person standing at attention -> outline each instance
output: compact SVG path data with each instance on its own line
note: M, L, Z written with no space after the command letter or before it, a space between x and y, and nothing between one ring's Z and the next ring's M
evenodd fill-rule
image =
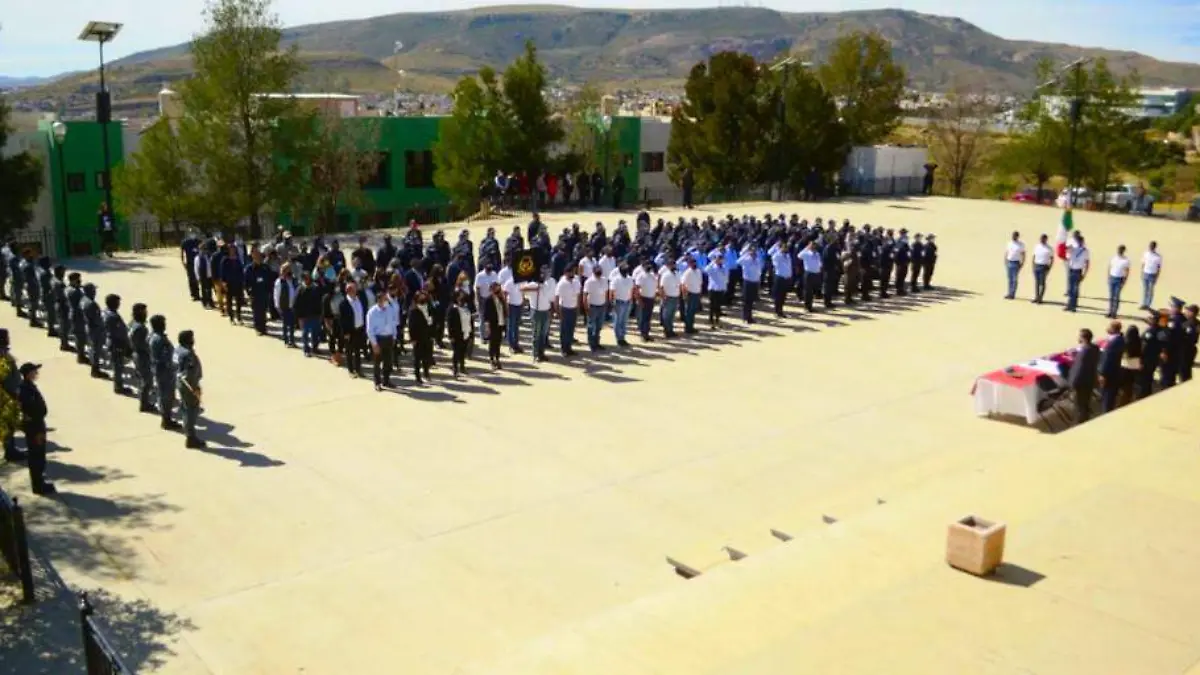
M279 277L275 282L273 292L273 303L282 321L282 339L285 346L295 348L295 336L296 316L294 311L297 297L297 286L293 278L292 267L290 263L285 263L281 269Z
M194 350L195 346L194 331L184 330L178 334L178 345L173 356L174 369L183 416L183 424L185 436L185 447L192 449L203 449L208 445L196 435L196 427L202 403L202 389L200 384L202 377L202 365Z
M23 420L23 432L25 436L28 451L26 456L32 490L37 495L55 494L55 486L45 480L47 441L46 436L48 429L46 422L48 411L45 400L35 384L42 365L31 363L24 363L18 371L22 379L19 388L19 399Z
M683 297L685 334L696 334L695 322L696 316L700 310L704 278L703 272L698 268L698 262L694 256L687 256L687 266L680 278ZM786 288L782 293L786 297Z
M1119 312L1120 296L1128 277L1130 266L1130 260L1125 256L1126 246L1119 245L1115 256L1110 260L1109 269L1109 305L1107 318L1116 319Z
M1142 258L1142 270L1143 292L1142 303L1139 309L1148 310L1152 308L1155 288L1162 266L1162 257L1157 250L1157 243L1152 240Z
M1073 361L1067 376L1067 385L1073 389L1077 415L1079 424L1088 421L1091 416L1091 401L1097 381L1100 356L1099 349L1092 343L1093 335L1090 329L1084 329L1080 330L1079 339L1080 348Z
M556 287L555 312L560 321L560 348L562 355L568 357L574 355L573 345L575 329L581 293L581 284L576 275L576 268L572 265L568 265Z
M1107 331L1109 339L1104 348L1101 356L1099 368L1101 395L1101 412L1106 413L1116 409L1118 402L1118 395L1123 384L1124 376L1122 365L1126 349L1126 343L1122 331L1122 325L1120 321L1111 321Z
M658 281L656 276L653 272L653 263L647 259L633 274L637 299L637 318L638 330L643 342L649 342L653 340L650 333L651 319L656 298Z
M1006 248L1005 257L1005 263L1007 274L1007 292L1005 299L1011 300L1015 298L1018 286L1019 273L1025 264L1026 256L1025 244L1020 239L1020 232L1014 231Z
M704 270L708 280L709 306L709 320L710 328L715 329L719 327L722 305L727 295L728 281L728 273L724 265L723 254L717 249Z
M628 323L632 308L634 281L630 276L628 267L624 264L616 268L609 281L609 299L613 307L613 329L615 340L620 347L628 347L626 339Z
M586 322L588 345L592 352L600 351L604 349L600 342L600 336L605 320L607 310L609 283L599 266L595 266L590 277L583 283L583 293L587 310Z
M502 340L501 327L505 325L506 320L505 311L507 304L503 298L499 282L493 282L491 291L487 299L483 301L481 314L488 329L488 345L489 361L493 369L501 369L500 359Z
M413 346L413 369L417 384L424 384L424 380L431 380L431 368L434 362L434 336L429 294L424 290L419 290L413 297L413 301L407 321L407 326ZM494 292L493 300L503 304L502 298ZM500 335L497 330L495 338L498 346Z
M467 293L460 290L454 294L454 304L448 312L447 321L447 326L450 337L452 352L452 370L454 379L458 379L459 374L467 374L466 358L474 328L470 310L467 304Z
M783 309L787 294L793 286L793 271L792 256L786 239L782 239L769 249L768 254L772 264L773 274L771 293L774 303L774 314L782 319L785 315Z
M659 293L661 297L661 306L660 319L664 332L664 338L669 339L674 338L676 334L674 330L675 314L678 307L681 291L681 282L675 271L675 262L668 259L659 273L658 277Z
M352 378L357 378L361 376L361 362L363 345L365 341L365 319L366 309L358 292L357 286L353 283L348 283L345 288L345 295L339 307L339 325L343 338L343 343L345 351L345 362L349 373Z
M739 267L741 271L741 277L743 285L742 298L742 317L746 324L754 324L753 316L754 306L757 299L763 268L756 246L751 242L743 250L737 261Z
M801 253L800 258L805 273L804 286L804 306L809 313L813 312L813 302L816 291L822 280L822 257L817 248L817 241L813 238Z
M533 294L530 300L532 311L532 326L533 358L535 362L547 362L546 351L549 345L549 338L550 318L556 291L556 283L554 279L549 277L547 269L543 269L539 274L538 280L533 288Z
M1087 247L1083 238L1079 236L1077 245L1068 250L1067 264L1068 268L1068 299L1063 311L1076 312L1077 308L1081 285L1087 275L1090 265L1090 251Z
M378 292L374 306L366 314L366 335L371 347L373 358L373 375L375 390L379 392L386 388L391 388L391 378L398 320L394 314L393 303L386 292Z
M1037 304L1043 304L1047 278L1054 263L1055 254L1053 249L1047 243L1048 238L1045 233L1039 236L1039 242L1035 245L1033 253L1033 269L1035 285L1035 293L1032 303Z

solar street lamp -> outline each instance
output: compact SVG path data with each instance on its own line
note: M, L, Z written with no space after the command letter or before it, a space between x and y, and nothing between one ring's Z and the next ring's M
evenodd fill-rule
M111 179L111 163L108 130L108 125L111 120L111 99L105 83L104 52L104 45L114 40L124 24L104 21L89 21L77 38L81 41L98 43L100 62L99 66L100 90L97 94L97 120L101 126L102 146L104 169L104 185L105 203L108 214L113 214Z

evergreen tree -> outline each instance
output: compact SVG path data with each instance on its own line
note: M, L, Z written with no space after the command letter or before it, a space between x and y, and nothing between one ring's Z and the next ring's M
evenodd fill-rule
M439 137L434 149L435 184L448 195L455 204L468 211L473 211L480 201L480 187L489 182L495 171L502 168L505 154L504 141L508 124L507 110L500 92L495 72L488 68L483 68L478 77L466 76L459 81L453 93L454 104L451 114L439 121Z
M890 43L875 31L860 31L841 36L835 42L827 60L819 67L819 78L824 87L839 105L853 145L871 145L881 142L901 123L900 102L902 98L906 79L904 69L894 61Z
M43 186L42 166L37 158L26 151L7 157L0 157L0 238L6 238L13 232L29 225L33 217L33 208ZM13 130L10 124L10 107L4 98L0 96L0 148L5 147L9 136Z
M196 186L195 179L185 161L179 139L169 119L161 118L142 132L139 149L115 169L113 189L116 209L125 219L130 220L141 214L152 216L162 225L169 223L175 227L194 216Z
M763 113L763 124L768 141L760 145L759 178L766 183L785 185L795 194L807 188L811 175L825 176L842 168L849 149L849 132L839 118L837 106L810 69L797 66L776 69L762 79L767 92L762 98L769 103Z
M528 40L524 52L502 74L502 88L511 123L504 145L505 163L510 170L522 170L533 173L547 168L551 147L563 140L564 134L561 123L553 114L544 92L546 88L546 68L539 62L533 40Z

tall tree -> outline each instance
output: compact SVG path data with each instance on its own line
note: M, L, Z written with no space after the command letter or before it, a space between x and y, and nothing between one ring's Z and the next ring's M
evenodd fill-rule
M1135 168L1146 148L1146 124L1131 118L1126 111L1136 103L1137 76L1116 77L1110 70L1105 59L1099 58L1089 68L1081 68L1076 77L1074 73L1066 74L1058 80L1057 92L1069 99L1079 95L1083 102L1075 149L1077 183L1087 185L1096 190L1103 190L1110 176L1122 170Z
M280 184L285 190L275 201L297 221L313 214L314 231L322 234L333 230L338 207L361 208L368 203L363 187L380 169L380 162L385 158L377 150L381 131L379 118L344 118L333 111L311 111L289 122L293 132L288 135L294 145L285 149L287 160L281 171Z
M598 167L603 172L610 174L615 173L619 167L619 146L617 139L603 130L602 91L592 84L587 84L573 96L568 104L565 117L564 130L569 170Z
M930 147L935 163L942 169L950 188L952 196L961 197L965 186L980 167L988 148L989 138L988 129L994 120L995 109L984 92L961 84L955 86L947 96L945 104L935 110L927 128L931 142Z
M684 169L692 168L697 187L700 191L721 190L727 196L736 195L739 189L752 183L757 177L764 130L764 107L759 95L762 70L756 60L749 55L733 52L722 52L713 56L708 63L700 63L692 68L685 86L685 97L673 114L670 140L668 146L668 161L671 178L677 181Z
M525 42L525 52L505 69L501 79L503 92L511 119L512 125L505 143L505 160L511 170L538 171L547 167L551 147L563 140L564 134L560 120L554 116L544 93L547 86L547 78L545 66L539 61L533 40Z
M115 169L113 189L115 198L115 208L127 221L141 214L151 215L161 225L169 223L175 226L190 219L194 214L196 181L185 160L178 136L169 119L163 116L142 132L139 149Z
M870 145L882 141L899 125L901 116L900 102L903 95L906 76L904 69L893 60L891 44L876 31L860 31L841 36L836 40L828 57L819 69L819 78L825 88L841 107L841 113L854 145Z
M279 135L288 132L288 120L296 115L296 102L284 96L264 96L288 93L301 68L295 47L281 48L282 33L278 18L271 13L270 0L210 0L205 10L206 31L190 45L196 75L182 84L180 93L187 113L179 133L188 160L200 169L205 191L231 203L238 214L248 220L253 236L261 235L260 216L280 190L283 175L277 150L286 143Z
M486 67L480 70L479 77L467 76L459 81L453 93L454 104L451 114L440 121L438 139L434 147L435 184L450 196L453 202L465 210L472 211L479 203L481 186L488 182L495 171L502 168L505 154L504 140L508 138L506 130L510 127L507 108L501 94L495 72Z
M1026 181L1035 185L1040 199L1045 199L1044 188L1053 176L1065 170L1064 158L1068 137L1067 125L1062 115L1062 106L1060 100L1047 95L1043 89L1039 89L1032 98L1015 111L1006 142L1000 145L992 158L993 168L1002 173L1021 176ZM1053 68L1049 61L1044 60L1036 66L1037 78L1045 83L1053 77Z
M43 185L43 178L41 162L26 150L22 152L8 157L0 156L0 237L6 237L13 232L29 225L33 217L33 210ZM4 148L13 129L10 122L10 107L4 98L0 96L0 149Z
M760 144L759 179L766 182L788 186L794 193L811 187L808 182L812 176L826 175L842 168L850 147L848 130L839 119L836 104L809 68L791 66L772 70L760 80L767 91L761 98L769 104L762 110L762 123L767 141Z

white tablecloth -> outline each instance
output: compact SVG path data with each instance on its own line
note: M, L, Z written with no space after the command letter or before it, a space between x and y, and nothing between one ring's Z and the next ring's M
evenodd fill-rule
M1037 386L1013 387L981 378L975 383L974 402L976 414L982 416L1000 414L1024 417L1031 426L1039 421L1038 402L1043 394Z
M1050 376L1060 385L1063 381L1059 365L1057 362L1047 359L1035 359L1035 360L1021 364L1022 365Z

